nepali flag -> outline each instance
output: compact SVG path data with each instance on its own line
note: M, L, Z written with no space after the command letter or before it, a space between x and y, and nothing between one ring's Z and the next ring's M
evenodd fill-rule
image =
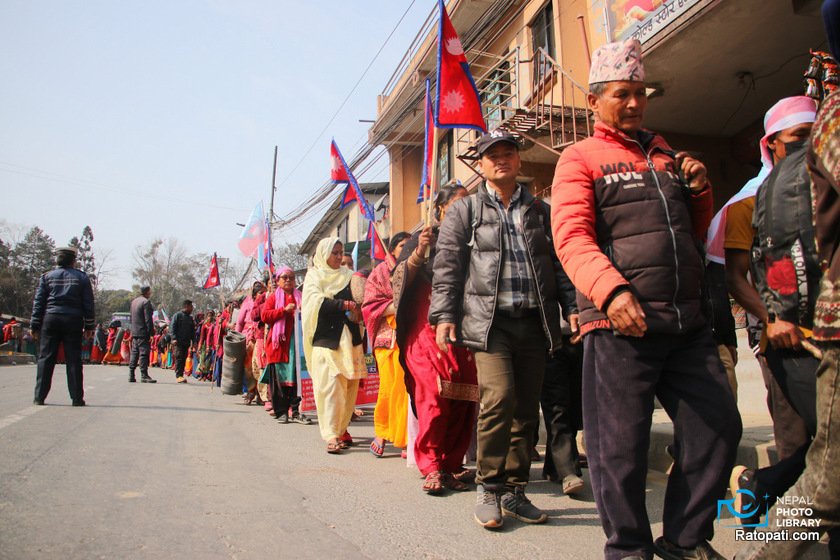
M240 236L238 243L238 247L244 256L256 258L258 255L260 246L265 243L266 231L266 221L263 209L262 201L260 201L252 212Z
M480 98L459 38L449 18L442 0L438 0L440 12L438 51L438 78L436 90L435 113L435 125L439 128L467 128L486 132L486 125L482 111Z
M221 285L218 265L216 252L214 253L210 264L210 269L206 280L203 286L204 290L220 286Z
M331 143L331 158L332 162L331 179L333 183L347 183L347 187L342 197L340 208L343 208L355 201L358 202L360 211L365 218L370 221L375 221L375 214L372 208L367 201L356 179L350 170L346 162L333 139Z
M381 261L386 259L386 249L375 227L373 222L371 222L368 229L367 240L371 242L371 260L379 260Z
M274 272L273 257L272 253L273 249L272 247L270 223L268 217L265 220L265 237L263 242L258 249L257 262L258 269L261 271L268 270L273 276Z
M425 105L424 146L423 163L421 183L417 199L417 204L421 203L430 196L433 159L434 135L435 126L430 93L430 82L427 78L426 83Z

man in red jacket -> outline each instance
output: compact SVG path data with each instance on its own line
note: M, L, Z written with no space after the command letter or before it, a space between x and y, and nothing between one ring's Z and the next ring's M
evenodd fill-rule
M650 558L653 552L666 559L722 558L711 546L717 499L722 497L741 434L740 417L702 307L703 260L697 248L711 220L712 195L704 164L684 153L674 153L662 137L641 127L647 101L639 41L606 44L593 55L588 103L597 118L593 136L566 149L558 162L552 188L552 225L558 257L577 289L581 331L584 336L583 399L584 430L593 490L606 537L605 558ZM668 483L663 514L663 535L654 544L644 502L650 428L655 395L674 421L675 461Z

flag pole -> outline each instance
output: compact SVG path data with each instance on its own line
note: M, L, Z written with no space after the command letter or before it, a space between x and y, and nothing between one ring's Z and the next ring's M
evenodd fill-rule
M429 179L429 185L425 211L424 222L425 227L430 227L432 223L434 204L434 199L436 194L435 187L439 172L438 157L438 128L434 126L432 133L432 140L433 144L432 151L432 167Z

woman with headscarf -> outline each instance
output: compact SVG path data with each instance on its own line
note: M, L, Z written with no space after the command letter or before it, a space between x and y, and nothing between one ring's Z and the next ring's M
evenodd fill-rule
M263 404L257 390L258 380L263 371L253 368L253 355L256 344L257 337L263 335L258 327L258 323L253 317L253 311L255 300L260 293L264 293L266 289L263 283L259 281L254 281L250 294L242 301L236 323L236 331L244 335L246 339L246 352L244 360L244 375L248 391L242 397L249 406L255 398L258 405Z
M337 454L349 446L347 429L353 413L360 380L366 377L367 371L362 344L363 338L359 324L362 320L360 306L353 301L350 286L352 271L342 266L343 245L338 238L327 238L318 243L313 260L313 266L308 270L304 285L302 302L304 346L304 353L311 377L322 438L327 442L327 453Z
M435 340L435 334L428 321L436 231L430 226L408 240L403 249L393 273L394 299L396 303L396 340L400 350L400 360L406 373L406 383L418 421L418 430L414 444L414 458L418 468L425 478L422 489L429 494L439 494L445 489L460 491L467 490L468 486L454 475L463 473L463 460L475 430L475 415L477 395L476 369L470 350L455 345L446 353L440 353ZM438 221L442 221L445 212L453 202L468 195L466 189L456 184L450 184L441 188L435 200L435 213Z
M261 312L261 318L266 328L265 346L266 366L261 381L268 383L274 414L279 423L285 424L290 421L308 426L312 421L299 411L300 399L297 394L298 378L296 348L295 342L297 317L301 306L302 294L296 287L296 279L294 271L289 266L280 266L276 274L277 288L267 296ZM290 419L289 409L293 412Z
M370 446L370 452L376 457L383 457L386 441L390 441L396 448L405 448L407 433L407 417L408 399L404 378L405 374L399 362L399 349L395 342L396 313L391 282L391 273L402 248L410 237L405 231L392 235L385 261L379 264L368 277L365 288L362 310L369 338L373 343L373 350L379 373L379 386L376 405L374 412L374 439Z

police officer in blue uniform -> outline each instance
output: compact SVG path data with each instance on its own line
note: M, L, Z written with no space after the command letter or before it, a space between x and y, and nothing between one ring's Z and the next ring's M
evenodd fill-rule
M81 348L83 337L92 337L95 325L93 290L89 279L85 273L74 268L77 251L71 247L61 247L56 250L57 268L42 275L39 281L34 300L31 321L32 336L40 342L34 400L34 404L43 405L50 389L59 346L63 342L67 373L68 387L73 406L85 406L84 396Z

